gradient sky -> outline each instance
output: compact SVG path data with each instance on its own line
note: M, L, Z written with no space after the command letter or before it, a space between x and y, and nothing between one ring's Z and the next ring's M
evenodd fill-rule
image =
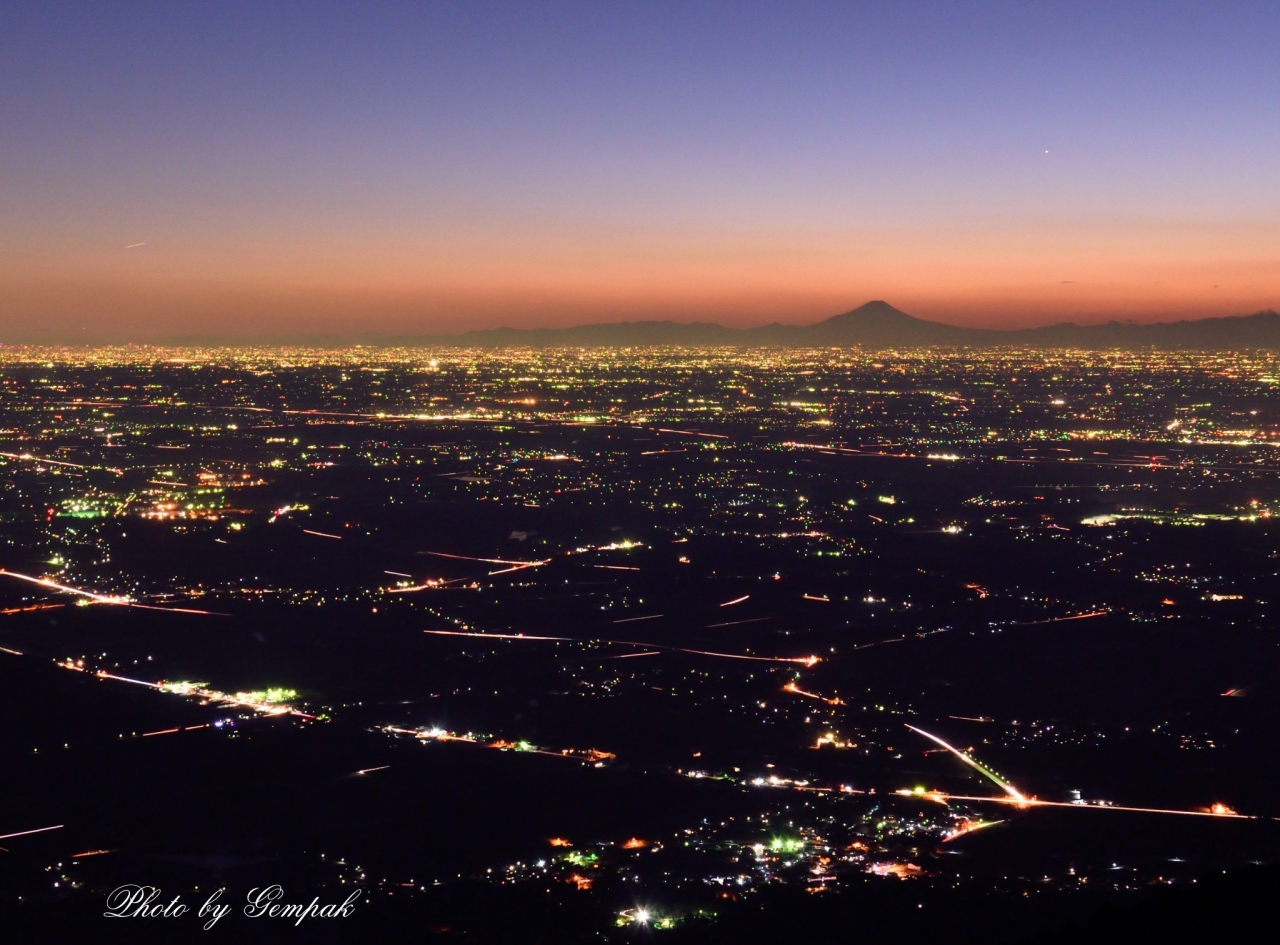
M0 10L0 340L156 340L175 336L292 337L308 334L415 333L631 319L810 322L878 297L921 317L981 326L1186 318L1280 307L1280 4L1149 2L562 2L32 2L7 1Z

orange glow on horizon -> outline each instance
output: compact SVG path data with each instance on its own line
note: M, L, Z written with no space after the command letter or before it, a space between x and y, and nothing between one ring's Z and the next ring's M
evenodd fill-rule
M1240 314L1280 307L1280 227L1233 225L1002 227L790 233L759 226L743 235L703 227L640 235L581 227L566 234L484 232L456 241L440 234L380 234L357 248L324 233L259 245L253 240L220 246L187 239L175 245L147 244L145 257L119 250L31 247L0 264L0 341L40 341L36 334L91 341L104 337L146 340L186 334L255 337L324 332L337 335L452 333L489 327L556 327L624 320L714 321L739 328L774 322L809 324L880 298L917 317L971 327L1023 327L1065 321L1163 321Z

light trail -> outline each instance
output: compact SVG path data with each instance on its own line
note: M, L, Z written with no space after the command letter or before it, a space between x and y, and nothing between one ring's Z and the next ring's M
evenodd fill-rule
M957 828L946 835L941 842L945 843L950 842L975 831L998 825L1006 821L1001 820L994 821L982 821L972 824L968 824Z
M1031 803L1029 799L1009 783L984 766L969 755L946 742L940 738L914 726L907 724L907 728L925 737L949 751L965 763L996 784L1009 795L1010 799L1016 803L1024 804Z
M535 561L524 561L501 559L494 559L428 551L424 555L460 560L472 561L492 564L496 564L531 567L549 563L550 559Z
M214 612L200 609L162 606L142 604L132 601L128 601L127 606L138 609L155 610L165 612L184 613L201 615L232 616L231 614L223 612Z
M722 607L726 607L735 605L746 601L750 598L750 594L722 603L718 606Z
M800 664L811 667L822 660L817 656L799 657L770 657L739 654L733 654L678 647L648 642L609 640L586 640L565 637L438 630L423 630L427 634L445 636L455 636L473 638L554 642L568 642L582 644L599 644L647 648L659 651L675 652L721 658L780 663Z
M1107 610L1099 610L1091 612L1033 621L1012 623L1012 626L1025 626L1040 625L1105 616L1111 613Z
M940 791L920 792L902 790L895 793L905 796L916 796L943 803L950 800L1007 804L1023 809L1031 807L1055 807L1077 809L1103 810L1231 819L1255 820L1262 819L1256 815L1242 815L1221 804L1215 804L1211 809L1194 811L1106 804L1095 804L1072 802L1047 801L1025 796L1010 783L1002 779L967 754L955 748L936 736L909 724L907 728L937 743L1001 787L1008 797L985 797L948 794Z
M800 689L794 681L783 687L784 691L810 698L832 705L844 705L843 701L837 697L827 698L815 693L810 692Z
M263 700L249 698L256 693L240 693L232 694L203 688L204 684L165 682L151 682L112 674L103 670L97 670L92 673L99 678L126 682L189 698L201 699L205 702L247 708L264 716L275 716L290 715L311 720L315 717L281 701L273 701L269 693ZM167 734L178 731L188 731L209 727L205 724L174 728L144 734L149 735ZM86 672L83 664L69 659L54 665L73 671ZM290 691L288 698L293 698L297 694Z
M708 651L671 647L672 651L722 658L768 662L797 664L812 667L822 660L815 655L804 657L767 657L737 654L730 654Z
M61 608L66 605L60 604L40 604L18 607L0 609L0 615L4 615L49 609L56 609Z
M388 588L383 590L386 593L407 593L443 587L469 580L469 578L456 578L454 579L428 579L423 584L406 587Z
M66 825L57 825L48 827L12 833L5 835L0 835L0 840L8 839L35 834L47 832L63 828Z
M45 578L34 577L0 568L0 575L4 575L48 588L74 594L103 603L117 605L128 605L133 603L129 598L104 595L60 584Z
M424 633L432 635L468 637L473 638L543 641L586 642L567 637L545 636L539 636L520 634L486 633L476 632L439 630L423 630Z
M730 439L727 435L698 432L663 428L658 428L657 432L664 433L670 433L708 438L725 439Z
M707 629L741 625L746 624L768 621L774 619L770 616L716 623L706 626Z
M83 465L69 462L53 460L28 454L16 454L5 452L0 452L0 457L17 460L35 462L50 465L62 466L80 469L86 469L91 467Z
M652 615L629 618L624 618L612 621L613 624L618 624L651 620L660 618L664 616L663 614Z
M800 689L795 682L791 682L783 687L783 691L789 692L817 700L822 701L826 701L824 698L816 694Z
M1141 469L1202 470L1237 472L1247 468L1248 472L1279 472L1280 468L1267 466L1234 466L1215 464L1140 462L1086 460L1078 457L1048 458L1013 458L1000 456L989 457L979 456L955 457L959 460L985 462L1002 462L1014 464L1060 464L1069 463L1073 465L1097 467L1113 467ZM913 460L929 460L943 457L909 453L897 453L793 442L780 442L780 446L838 453L870 458L893 458ZM1207 441L1206 445L1217 446L1219 442Z
M147 687L157 689L162 689L161 684L115 675L102 670L98 670L93 674L100 678L122 681ZM82 671L84 670L80 667L64 663L61 664L64 668L75 669Z
M441 421L460 422L496 423L503 422L500 418L476 417L467 414L457 415L442 414L436 415L424 415L369 413L358 413L312 410L286 410L278 411L283 415L326 416L343 417L371 420L394 421L418 421L437 422ZM245 409L247 408L226 407L221 409Z
M54 590L77 595L99 603L143 609L192 614L230 616L229 614L189 608L168 607L143 604L126 597L105 595L61 584L45 578L39 578L0 568L0 575L8 576ZM40 605L44 607L61 605Z
M343 536L336 535L308 529L301 529L302 532L315 536L339 540L342 540Z
M508 566L501 569L488 572L487 576L491 577L516 571L543 566L551 563L555 557L530 561L488 558L430 551L418 553L424 555ZM562 552L563 555L580 554L594 551L629 550L633 547L641 547L641 543L622 542L602 546L584 547ZM594 565L594 567L613 570L640 571L638 567L610 565Z
M476 744L480 744L476 738L469 735L459 735L437 728L424 731L419 729L409 729L385 724L380 730L387 732L409 735L423 739L433 739L439 741L461 741Z
M506 568L489 572L487 576L493 576L511 572L533 568L549 563L546 561L539 562L519 564Z
M1058 807L1079 810L1116 811L1202 817L1222 819L1255 820L1264 819L1257 815L1240 814L1225 808L1218 810L1183 810L1104 804L1098 804L1040 800L1033 798L992 797L956 795L939 792L929 792L923 795L907 792L911 794L945 802L951 800L971 802L986 802L1026 807Z
M568 748L557 751L538 747L527 741L521 740L513 742L503 738L486 741L480 736L470 733L460 735L438 727L427 729L411 729L390 725L379 726L381 731L412 736L424 742L432 740L441 742L458 741L476 745L481 748L503 751L513 751L523 754L537 754L556 758L573 760L602 767L605 762L617 759L615 753L591 748L585 749ZM365 770L382 770L377 768Z

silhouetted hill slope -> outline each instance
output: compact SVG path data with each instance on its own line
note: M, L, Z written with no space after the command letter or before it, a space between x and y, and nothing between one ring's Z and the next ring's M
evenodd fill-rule
M1276 904L1280 901L1280 867L1270 865L1206 877L1193 887L1173 887L1130 909L1106 908L1087 921L1052 933L1044 933L1032 940L1032 945L1173 945L1184 942L1200 943L1266 941L1275 935Z
M426 339L400 339L396 341L484 347L521 346L663 346L667 345L792 346L859 346L867 348L930 346L980 346L1001 345L1098 349L1155 347L1165 349L1223 350L1257 348L1280 349L1280 314L1269 310L1249 315L1139 325L1114 321L1102 325L1084 326L1068 323L1018 330L974 329L915 318L882 301L874 301L809 326L771 324L745 330L709 323L684 324L670 321L619 322L552 329L501 328Z
M1172 349L1280 348L1280 315L1273 311L1264 311L1247 316L1238 316L1142 325L1114 322L1091 326L1083 326L1067 323L1009 333L1017 337L1014 343L1053 346L1120 348L1151 346Z

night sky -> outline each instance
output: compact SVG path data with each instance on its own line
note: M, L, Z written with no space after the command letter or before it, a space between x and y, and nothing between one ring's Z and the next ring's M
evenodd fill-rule
M0 341L56 341L348 337L633 319L811 322L878 297L918 316L969 325L1006 326L1129 318L1146 321L1245 313L1280 305L1280 74L1276 54L1280 7L1274 3L545 3L28 3L11 0L0 11Z

